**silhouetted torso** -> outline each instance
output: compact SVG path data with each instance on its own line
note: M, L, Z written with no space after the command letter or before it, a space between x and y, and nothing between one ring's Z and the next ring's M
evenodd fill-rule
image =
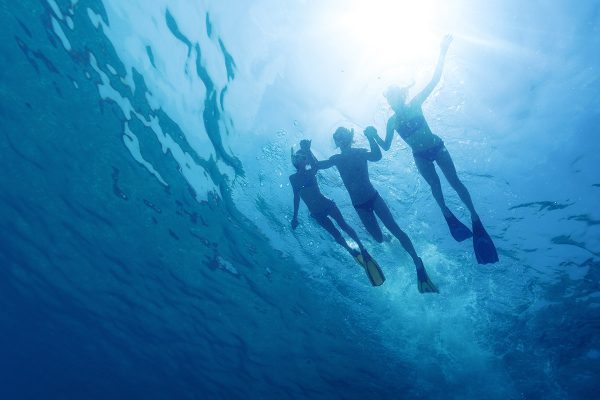
M351 198L353 205L359 205L364 203L371 199L377 193L370 181L368 169L367 150L362 149L351 148L339 154L332 156L331 159L338 170Z
M331 201L321 193L316 178L316 173L312 171L300 171L288 177L295 193L298 193L312 214L319 214L328 208L331 202Z
M439 136L433 134L423 114L421 107L414 106L408 106L401 112L395 113L391 118L390 123L400 136L411 148L415 152L421 151L438 145L444 142Z

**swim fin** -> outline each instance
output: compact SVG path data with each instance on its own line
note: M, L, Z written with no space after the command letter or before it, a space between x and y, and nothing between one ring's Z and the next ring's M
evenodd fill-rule
M449 216L444 215L452 236L456 241L461 242L473 236L471 230L459 220L450 212Z
M496 248L492 240L484 228L480 220L473 221L473 246L477 261L480 264L497 263L499 260Z
M382 285L385 281L385 277L380 267L374 259L370 255L366 254L366 258L362 256L364 255L360 253L358 255L354 256L355 260L364 268L370 281L373 286L378 286ZM365 263L365 258L367 259Z
M418 282L418 291L421 293L439 293L439 291L430 279L427 273L422 261L419 257L419 261L416 267Z

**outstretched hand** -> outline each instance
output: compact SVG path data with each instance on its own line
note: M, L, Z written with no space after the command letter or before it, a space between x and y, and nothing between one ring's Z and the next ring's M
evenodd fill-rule
M377 131L373 126L369 126L364 129L364 135L368 138L374 137L377 133Z
M448 34L443 37L441 44L441 50L443 51L447 51L453 39L452 35Z

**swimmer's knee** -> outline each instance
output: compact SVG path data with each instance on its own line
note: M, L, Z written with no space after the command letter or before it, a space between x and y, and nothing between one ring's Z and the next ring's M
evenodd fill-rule
M441 190L441 183L438 176L426 176L422 174L423 177L426 182L430 187L433 190Z
M348 232L348 230L351 230L351 227L344 221L338 221L338 224L340 228L346 232Z
M394 222L394 223L389 224L387 227L394 236L399 239L407 236L405 232L402 230L398 224Z
M437 179L427 179L426 181L432 190L437 190L441 191L441 183L439 179L439 178Z
M342 234L336 229L331 232L331 234L334 238L335 240L339 242L340 240L344 240Z
M459 176L454 176L456 177L451 177L448 181L452 188L456 189L460 189L459 190L464 188L466 189L465 185L462 182L458 177Z

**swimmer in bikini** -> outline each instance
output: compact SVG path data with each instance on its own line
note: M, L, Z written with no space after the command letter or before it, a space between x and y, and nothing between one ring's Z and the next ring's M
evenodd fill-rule
M458 176L452 159L442 139L438 136L432 133L424 116L422 108L423 104L440 81L446 56L452 37L448 34L442 41L439 58L433 77L427 86L409 101L407 97L410 86L406 87L391 86L386 92L385 96L394 113L389 119L387 123L385 140L381 138L375 133L374 138L385 151L389 150L395 131L411 147L417 169L430 186L434 197L446 220L452 235L459 242L473 237L474 248L477 260L481 264L494 263L498 261L496 249L491 239L485 230L475 209L469 192ZM447 206L443 195L439 177L433 162L440 168L450 185L458 194L460 198L470 212L471 216L473 232L456 218Z

